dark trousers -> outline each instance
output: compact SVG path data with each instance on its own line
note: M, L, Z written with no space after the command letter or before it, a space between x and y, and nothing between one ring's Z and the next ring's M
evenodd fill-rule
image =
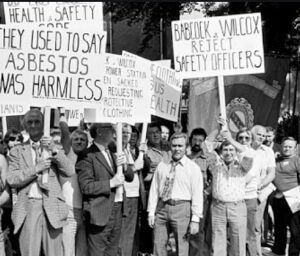
M126 256L131 256L133 253L133 248L136 229L138 217L138 202L139 198L138 197L134 197L132 198L128 197L127 200L128 211L128 215L122 218L122 228L120 241L119 246L119 254L117 255Z
M199 231L198 233L194 235L190 235L189 246L189 256L207 256L210 254L211 244L211 215L210 211L211 199L205 194L204 193L203 210L203 218L200 219L199 227Z
M148 213L146 210L142 210L141 213L141 217L140 236L139 251L143 253L153 253L153 229L149 227L148 222Z
M116 256L118 251L118 247L121 233L122 221L122 203L114 203L114 205L110 216L108 222L106 226L98 226L90 224L87 224L87 232L88 248L89 256Z
M275 226L274 224L275 232L275 241L273 246L272 251L277 254L285 254L286 245L287 241L287 226L289 225L291 235L290 239L289 248L289 256L299 256L300 250L300 211L293 214L290 209L284 197L280 198L273 198L272 206L273 208Z

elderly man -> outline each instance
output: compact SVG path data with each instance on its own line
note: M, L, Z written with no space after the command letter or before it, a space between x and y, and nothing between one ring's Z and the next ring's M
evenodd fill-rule
M189 234L194 235L199 231L199 221L202 216L203 200L203 180L200 168L196 163L185 156L186 148L188 144L188 138L186 134L182 133L175 133L170 137L172 158L159 163L154 174L149 195L148 210L148 218L149 226L154 228L154 255L159 256L167 256L167 243L170 232L173 232L176 240L177 255L182 256L187 256L189 249Z
M123 155L117 155L115 160L107 146L113 141L113 126L109 123L96 123L91 126L90 131L91 136L94 140L93 144L86 150L79 154L76 169L78 176L79 183L83 196L84 212L86 223L86 229L88 244L88 256L117 256L118 248L121 232L122 222L122 211L126 212L126 195L120 191L119 187L123 188L124 180L132 181L134 176L131 168L123 166L126 162L126 157ZM122 173L117 172L118 165L123 167Z
M48 138L42 138L43 134L43 115L38 109L28 110L24 117L23 124L30 137L28 141L14 147L10 152L9 165L9 171L7 179L8 183L12 188L16 188L18 192L17 201L14 205L12 217L15 227L14 233L20 232L19 239L21 255L40 256L41 243L45 256L56 256L63 255L62 244L62 227L66 224L66 220L68 213L68 209L61 191L61 186L58 179L59 175L71 176L74 172L70 162L67 158L62 150L58 150L53 142Z
M262 228L263 216L267 201L267 197L263 198L260 194L265 194L270 189L271 183L275 177L275 156L273 150L263 144L265 137L266 132L266 128L260 125L256 125L251 129L252 137L252 141L251 145L252 149L256 152L254 159L254 161L259 163L260 173L255 186L252 187L253 193L257 194L258 199L257 206L257 210L255 223L256 235L256 248L258 256L262 256L261 242L262 232ZM246 186L249 187L249 185Z

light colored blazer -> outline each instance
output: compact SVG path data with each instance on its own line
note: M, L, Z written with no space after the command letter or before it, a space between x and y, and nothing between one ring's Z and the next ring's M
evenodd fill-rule
M24 221L26 217L29 205L28 194L32 184L37 178L35 171L35 165L33 164L30 141L29 140L24 143L16 146L10 151L9 162L9 169L7 177L7 182L12 188L16 188L18 193L17 198L17 202L13 205L12 220L14 224L14 233L17 233ZM54 157L56 160L57 164L52 164L49 171L48 185L49 191L42 190L43 202L43 207L50 223L55 229L60 228L66 224L66 220L68 213L68 209L61 191L61 186L59 182L58 175L72 176L74 172L74 166L72 170L72 164L69 159L65 156L64 151L60 150Z

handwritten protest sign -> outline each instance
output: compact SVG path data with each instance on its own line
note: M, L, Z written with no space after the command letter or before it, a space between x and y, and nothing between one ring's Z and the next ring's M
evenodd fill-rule
M119 122L133 123L138 122L150 122L150 72L144 67L140 61L118 55L110 54L105 54L105 61L104 74L102 86L102 97L97 110L89 110L85 108L84 115L86 122L110 122L114 123Z
M103 2L4 2L4 8L6 24L22 24L23 27L26 23L34 26L38 24L40 27L57 28L62 28L71 29L80 26L87 28L93 27L99 30L103 30Z
M142 61L146 67L150 70L151 74L151 114L172 121L176 122L178 118L180 99L182 87L182 84L178 78L175 71L163 65L161 65L156 62L152 62L146 59L130 53L123 50L122 55L124 56L133 58Z
M165 66L169 68L171 68L171 60L169 59L165 59L167 60L159 60L153 61L153 62L163 66Z
M188 78L227 75L262 73L264 72L264 59L262 35L261 17L260 13L221 16L189 20L175 21L172 22L172 34L174 54L174 63L176 72L180 72L181 78Z
M106 42L106 32L101 32L95 33L70 30L48 30L41 28L34 29L15 27L11 25L0 25L0 54L1 58L0 69L1 80L0 89L0 103L12 103L22 104L25 108L29 103L33 106L39 106L64 107L68 109L72 109L75 103L77 107L97 107L102 97L101 79L103 76L103 69L99 68L104 66L104 59L99 57L105 52Z

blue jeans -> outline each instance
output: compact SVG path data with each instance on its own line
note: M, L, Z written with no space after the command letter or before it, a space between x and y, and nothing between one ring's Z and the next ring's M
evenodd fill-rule
M257 256L256 239L255 225L256 221L257 207L257 198L252 198L254 199L247 199L245 200L247 208L247 226L246 245L246 252L247 256Z
M154 233L154 256L167 256L167 246L169 234L173 231L175 239L177 255L180 256L187 256L189 251L188 230L189 225L191 216L191 207L190 202L181 203L181 204L173 206L164 203L160 200L158 203L156 212L155 216Z
M228 250L228 256L245 256L246 236L247 213L246 206L244 200L235 202L222 202L217 200L213 200L211 208L212 222L212 256L227 256L227 241L229 237L230 242ZM227 234L227 225L229 226Z

